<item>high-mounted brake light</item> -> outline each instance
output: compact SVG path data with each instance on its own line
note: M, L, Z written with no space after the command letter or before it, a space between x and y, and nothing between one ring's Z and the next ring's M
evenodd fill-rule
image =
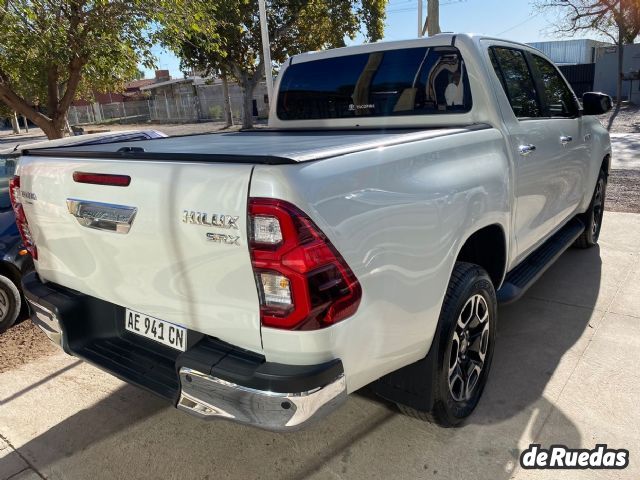
M329 240L310 218L295 206L285 201L265 198L251 198L249 202L249 240L251 257L261 304L261 321L263 325L276 328L309 330L322 328L336 323L354 314L358 307L361 296L361 287L353 272Z
M99 185L124 187L129 186L132 177L125 175L107 174L80 172L73 172L73 180L78 183L82 183Z
M9 190L11 203L15 214L17 227L26 249L36 261L38 258L38 253L29 228L27 219L24 210L21 199L20 176L13 176L9 182Z

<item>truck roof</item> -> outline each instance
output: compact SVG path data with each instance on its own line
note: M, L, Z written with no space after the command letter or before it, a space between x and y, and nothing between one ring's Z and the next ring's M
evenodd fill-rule
M471 33L463 33L445 32L429 37L424 37L404 40L382 41L360 44L325 50L311 51L292 56L286 63L289 64L300 62L310 61L322 58L368 52L382 49L386 50L408 48L420 46L455 46L456 41L463 38L471 42L478 42L481 40L494 40L502 42L506 42L520 47L532 49L534 47L521 43L506 39L483 34Z

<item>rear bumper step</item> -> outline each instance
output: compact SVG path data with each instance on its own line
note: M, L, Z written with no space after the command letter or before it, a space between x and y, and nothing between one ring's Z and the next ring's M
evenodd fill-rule
M585 229L583 222L575 217L526 258L514 269L508 273L501 287L497 293L498 303L507 304L516 301L523 295L558 258L566 249L570 247Z
M272 430L292 430L297 429L337 408L346 398L346 384L341 360L335 360L317 365L288 365L266 362L263 356L236 347L194 331L189 331L187 351L180 352L124 330L124 308L71 290L55 284L41 282L36 273L32 272L23 277L23 288L31 310L31 318L51 340L70 354L83 359L129 383L139 386L170 401L181 410L205 419L223 418Z

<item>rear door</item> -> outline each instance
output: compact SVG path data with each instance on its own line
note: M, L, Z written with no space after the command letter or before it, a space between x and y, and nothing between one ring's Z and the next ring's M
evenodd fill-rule
M579 150L584 148L584 141L581 137L581 123L578 106L573 95L569 90L571 99L558 90L558 80L552 77L556 67L543 65L541 57L535 58L528 52L508 45L489 46L489 56L501 89L508 101L503 109L503 117L508 130L514 159L514 192L515 196L514 229L517 248L517 259L524 257L547 237L569 216L574 212L580 199L583 162L579 157Z
M151 161L71 159L26 156L21 159L18 171L25 211L38 252L37 269L41 278L150 316L210 335L247 349L261 351L259 304L247 243L247 198L252 166L248 164L223 164ZM130 176L129 186L112 186L81 183L73 179L76 172Z

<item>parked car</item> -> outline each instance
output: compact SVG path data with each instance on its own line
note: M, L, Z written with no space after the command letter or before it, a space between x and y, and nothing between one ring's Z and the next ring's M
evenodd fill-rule
M90 146L111 142L142 140L167 137L164 133L154 130L130 130L127 131L92 134L77 136L56 140L25 144L0 150L0 328L0 334L12 326L25 308L25 304L22 294L21 278L24 273L32 268L33 263L22 243L9 197L9 179L15 174L15 166L23 151L74 145Z
M274 430L296 429L338 407L349 394L368 384L408 414L448 426L459 424L477 405L489 374L496 339L497 303L516 300L568 246L594 247L600 232L611 151L608 132L594 116L612 108L609 96L587 92L583 109L561 73L542 53L526 45L480 36L443 34L425 39L371 44L294 56L280 68L267 130L179 137L137 142L135 150L116 144L28 152L20 161L11 192L22 233L37 268L22 281L34 321L64 350L163 397L182 410L203 418L223 418Z

